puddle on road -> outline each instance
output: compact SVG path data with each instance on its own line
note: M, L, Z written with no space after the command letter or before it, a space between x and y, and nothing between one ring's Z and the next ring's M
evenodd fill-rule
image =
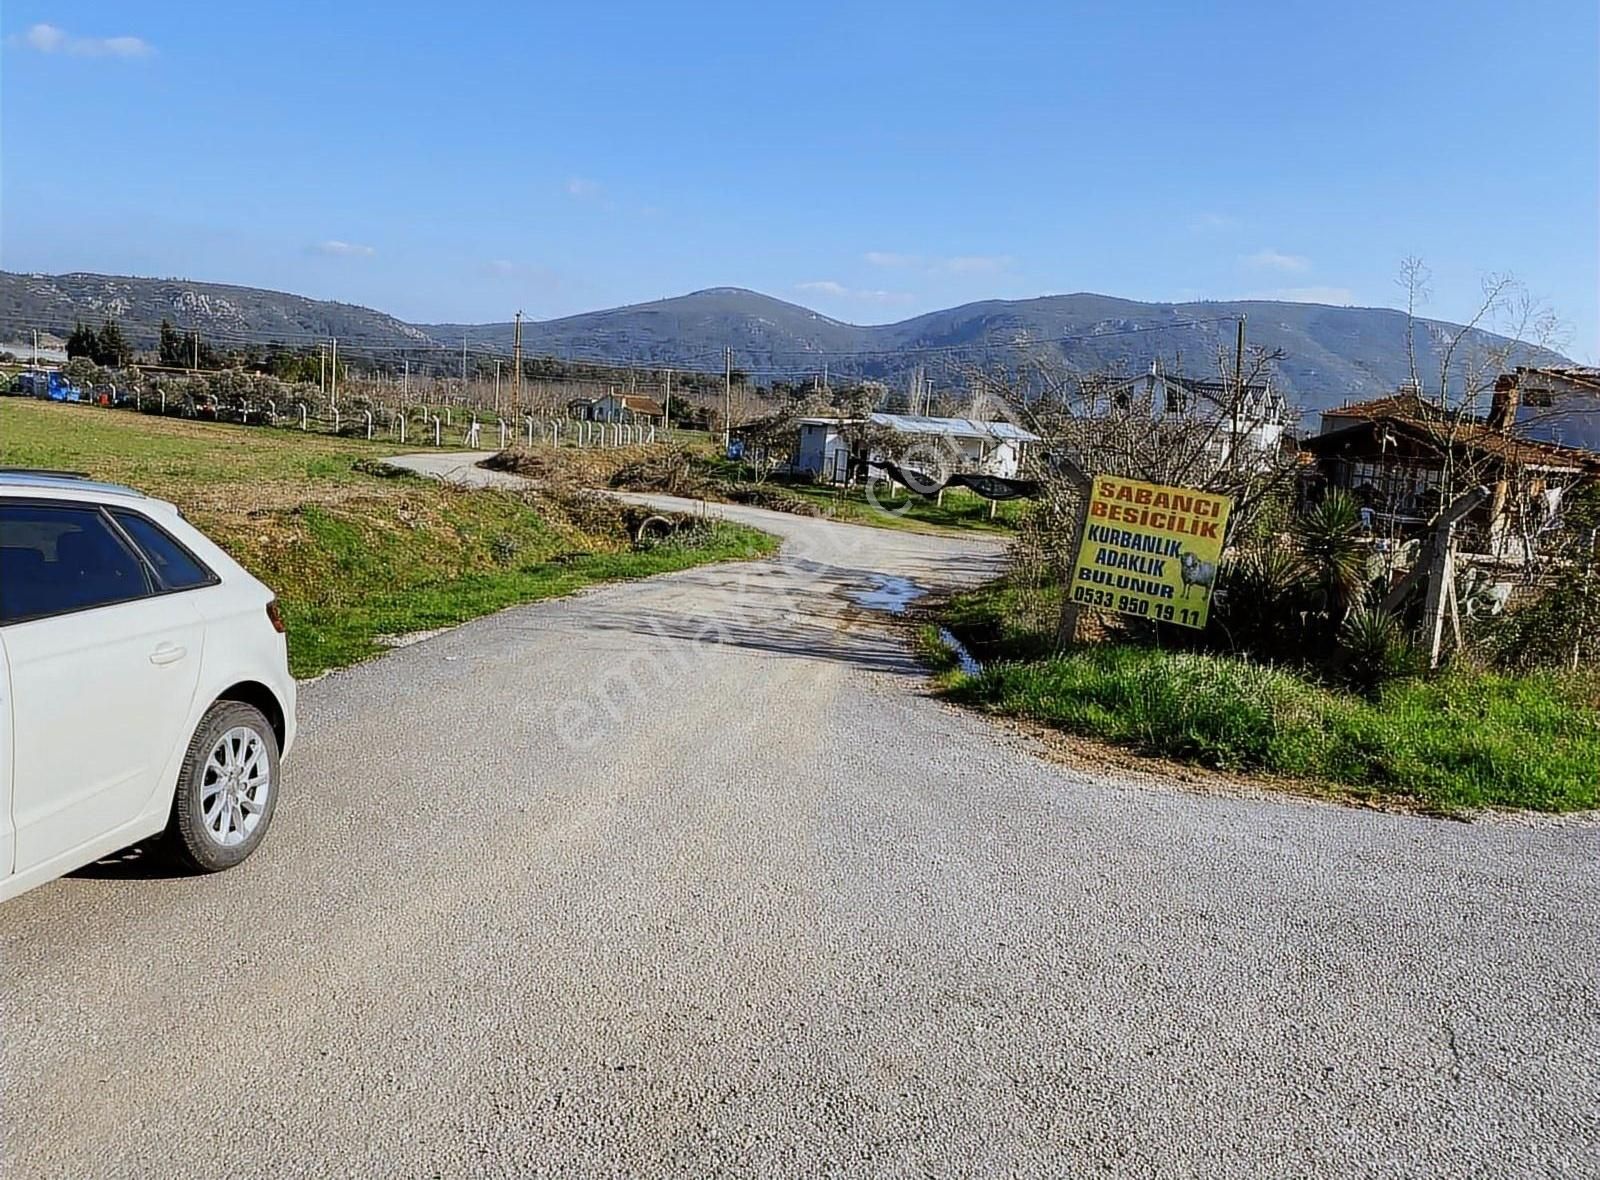
M885 576L873 579L874 584L871 589L852 592L850 596L855 603L865 608L897 615L904 614L911 602L925 594L926 590L906 578Z
M977 676L983 672L982 665L970 652L961 641L946 628L941 625L938 629L939 640L957 657L959 669L966 675Z

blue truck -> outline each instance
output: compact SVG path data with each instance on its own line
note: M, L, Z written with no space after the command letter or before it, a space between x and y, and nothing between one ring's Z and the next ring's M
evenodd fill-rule
M34 371L20 374L17 379L16 391L23 396L62 402L81 402L84 397L82 390L73 384L59 371Z

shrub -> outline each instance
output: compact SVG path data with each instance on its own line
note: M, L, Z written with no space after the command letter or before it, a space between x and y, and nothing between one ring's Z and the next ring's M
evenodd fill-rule
M1417 655L1399 619L1390 612L1364 605L1357 608L1344 620L1339 633L1340 648L1337 661L1337 672L1345 683L1364 693L1371 694L1390 681L1413 674L1419 670Z
M1320 610L1335 624L1343 618L1365 582L1367 554L1359 536L1360 514L1354 499L1345 492L1335 490L1295 521L1293 531L1310 578L1318 590Z

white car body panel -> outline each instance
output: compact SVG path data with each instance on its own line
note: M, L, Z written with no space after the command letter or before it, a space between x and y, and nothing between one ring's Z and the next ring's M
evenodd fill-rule
M243 685L262 686L275 701L282 720L281 753L287 755L295 739L295 684L288 671L285 637L270 625L265 609L273 594L164 502L92 484L58 487L8 486L0 476L0 502L57 500L141 513L185 546L220 578L216 584L0 626L0 836L0 901L161 832L168 823L178 776L191 738L212 703Z
M187 594L177 593L16 624L4 629L13 693L12 816L15 828L15 871L23 871L82 846L108 827L122 828L148 811L173 749L190 714L202 660L206 629Z

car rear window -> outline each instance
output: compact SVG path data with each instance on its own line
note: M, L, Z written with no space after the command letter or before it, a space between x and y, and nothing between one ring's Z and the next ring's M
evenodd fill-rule
M153 590L146 567L97 509L85 506L24 504L0 504L0 625L92 608L148 596Z
M164 590L183 590L211 584L217 580L213 572L163 529L139 513L116 510L114 517L150 563Z

